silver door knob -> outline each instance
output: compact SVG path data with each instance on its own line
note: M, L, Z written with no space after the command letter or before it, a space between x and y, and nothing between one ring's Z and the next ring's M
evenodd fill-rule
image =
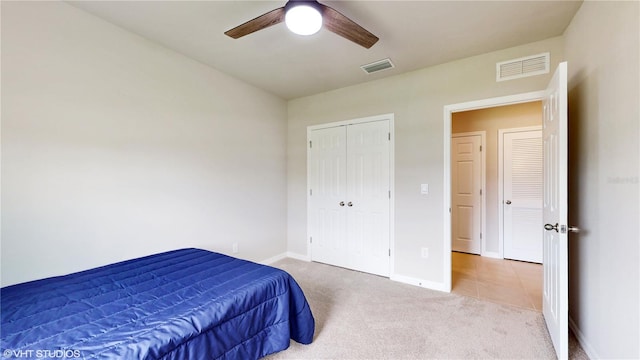
M546 224L544 225L544 229L548 231L555 230L557 233L558 231L558 223L554 224L556 225Z
M577 227L573 226L570 226L566 229L570 232L579 233L580 231L581 230Z
M352 207L353 205L353 203L352 202L348 202L347 205L347 206Z
M506 203L508 205L510 205L512 202L509 200L507 200Z
M342 201L338 204L341 206L344 206L345 205L344 201Z

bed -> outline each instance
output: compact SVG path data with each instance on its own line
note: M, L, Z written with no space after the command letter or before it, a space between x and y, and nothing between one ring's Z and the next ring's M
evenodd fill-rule
M302 291L290 274L278 269L200 249L182 249L131 260L72 274L8 286L1 289L1 347L3 358L36 359L48 358L89 359L256 359L288 348L291 339L303 344L312 343L314 331L314 318Z

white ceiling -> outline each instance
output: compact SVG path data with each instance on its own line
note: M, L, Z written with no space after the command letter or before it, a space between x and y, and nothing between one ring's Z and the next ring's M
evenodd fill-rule
M283 1L68 1L74 6L251 84L287 99L309 95L402 73L454 60L561 35L580 6L582 1L320 1L347 16L381 38L372 48L367 49L325 30L308 37L291 34L282 23L235 40L223 34L226 30L287 3ZM394 62L395 68L368 76L359 66L389 57Z

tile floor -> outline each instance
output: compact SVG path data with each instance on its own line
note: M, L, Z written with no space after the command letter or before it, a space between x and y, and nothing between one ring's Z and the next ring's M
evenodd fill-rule
M464 253L452 252L452 292L494 302L513 305L538 311L542 311L542 290L543 272L541 264L489 258Z

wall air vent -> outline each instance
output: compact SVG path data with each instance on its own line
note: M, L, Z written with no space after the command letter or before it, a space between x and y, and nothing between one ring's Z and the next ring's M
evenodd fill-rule
M363 65L360 67L368 74L372 74L372 73L394 68L394 65L389 58L381 60L369 64Z
M503 81L549 73L550 64L549 63L549 53L544 53L536 55L500 62L496 64L496 81Z

